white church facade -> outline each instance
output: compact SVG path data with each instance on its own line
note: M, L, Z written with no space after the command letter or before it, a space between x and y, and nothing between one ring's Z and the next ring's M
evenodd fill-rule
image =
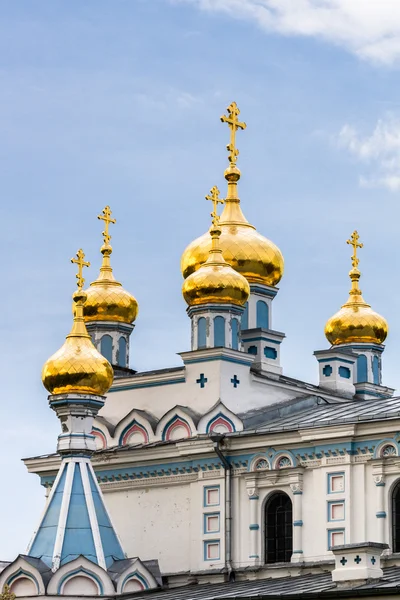
M349 299L326 324L327 347L314 353L319 366L319 381L310 383L291 378L280 361L280 347L286 336L273 328L273 307L285 264L280 250L247 222L239 201L236 132L246 127L234 102L221 120L229 125L227 193L223 201L216 186L207 197L213 205L211 230L190 244L182 256L183 291L191 326L191 350L180 353L182 366L138 373L129 367L129 354L138 307L136 299L115 280L112 270L109 226L115 223L108 206L99 217L105 225L100 276L84 291L82 270L87 264L81 251L77 253L78 277L73 328L64 345L43 367L43 383L50 394L49 403L62 424L56 453L24 460L29 472L38 474L47 496L44 514L27 551L0 571L0 588L19 597L42 595L144 597L151 592L157 598L224 598L228 592L236 597L271 597L282 594L340 594L342 583L356 594L380 596L400 583L400 399L382 381L382 362L388 323L364 301L359 285L359 236L355 230L347 242L352 247ZM291 579L285 592L278 585ZM200 595L192 596L194 583Z

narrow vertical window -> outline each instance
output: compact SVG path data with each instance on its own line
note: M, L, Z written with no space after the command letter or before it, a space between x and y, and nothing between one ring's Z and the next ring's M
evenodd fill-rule
M241 318L241 329L244 330L248 329L248 302L246 302L244 309L244 311Z
M363 382L367 382L368 381L367 370L367 359L365 355L361 354L360 354L357 359L357 383Z
M239 344L239 325L238 320L234 318L231 322L232 332L232 348L236 350L238 350Z
M127 350L127 344L126 340L122 335L119 339L118 344L118 365L122 367L126 367L127 365L127 358L126 354Z
M375 355L372 360L373 381L374 384L380 385L381 381L380 380L380 364L379 357Z
M101 339L101 353L111 364L112 362L112 339L110 335L103 335Z
M395 486L393 490L392 497L392 553L400 552L400 479Z
M265 509L265 563L290 562L293 551L293 531L292 502L288 495L282 492L276 492L271 495L266 504Z
M206 346L206 320L204 317L200 317L198 320L197 324L198 348L205 348Z
M218 316L214 318L214 347L225 347L225 320L223 316Z
M269 328L269 316L268 305L263 300L258 300L256 307L256 319L257 327L267 329Z

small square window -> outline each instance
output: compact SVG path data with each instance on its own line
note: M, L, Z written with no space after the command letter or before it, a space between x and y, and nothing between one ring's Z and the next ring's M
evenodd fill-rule
M215 533L219 532L220 528L220 514L218 513L211 513L209 514L205 514L204 517L204 533Z
M219 486L215 486L211 487L205 487L204 490L204 506L218 506L220 503L220 490Z
M339 493L344 492L345 481L344 477L344 473L328 473L328 492L329 494L334 493Z
M328 521L340 521L345 519L345 506L344 501L338 501L336 502L328 502Z
M208 561L213 560L219 560L220 558L220 544L219 540L211 540L213 541L208 541L204 542L204 560Z
M331 529L333 530L328 530L328 549L331 549L332 547L345 544L345 530L343 529Z

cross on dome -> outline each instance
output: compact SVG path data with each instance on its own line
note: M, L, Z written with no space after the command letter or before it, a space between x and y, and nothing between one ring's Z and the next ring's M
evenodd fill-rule
M359 243L359 237L360 237L356 229L352 234L350 238L346 243L352 246L353 248L353 254L351 258L353 268L357 268L359 263L359 259L357 256L357 248L363 248L363 243Z
M212 201L213 205L213 211L209 214L212 218L212 223L215 228L219 223L219 215L217 214L218 204L224 204L224 199L220 199L219 196L220 192L217 186L213 186L209 194L205 196L205 199Z
M104 240L104 244L107 245L109 244L111 239L111 235L109 233L109 223L114 224L116 223L116 219L112 219L111 216L112 212L109 206L107 206L102 210L102 215L98 215L98 219L104 221L105 223L105 229L102 233Z
M72 258L70 262L78 265L78 272L76 275L78 289L80 290L83 288L85 280L82 275L83 271L83 267L90 267L90 262L86 262L84 261L85 255L82 249L79 249L76 254L77 258Z
M228 116L224 115L220 117L221 121L227 123L231 131L230 138L230 142L227 146L227 150L229 151L228 159L231 165L236 165L236 162L239 151L236 147L236 131L240 129L244 130L247 126L245 122L241 122L237 119L240 113L239 107L238 109L236 102L232 102L227 108Z

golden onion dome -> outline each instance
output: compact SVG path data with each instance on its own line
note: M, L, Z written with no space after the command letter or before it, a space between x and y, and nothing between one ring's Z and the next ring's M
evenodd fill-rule
M207 260L204 263L198 270L190 274L185 280L182 287L182 292L185 300L190 307L208 304L231 304L239 306L243 306L247 301L250 294L250 289L248 281L239 273L232 268L224 259L219 243L221 231L217 223L217 219L214 217L214 222L212 227L209 232L211 246Z
M230 164L224 175L228 183L228 191L219 225L221 229L220 247L227 263L247 279L251 283L258 283L270 286L276 286L282 278L284 270L284 260L281 252L275 244L256 231L255 227L248 222L241 209L237 189L237 183L240 178L240 172L236 165L238 151L235 145L235 135L236 129L246 127L245 123L240 123L237 119L239 110L234 102L228 108L229 117L220 117L231 127L231 142L227 147L230 152L229 157ZM184 278L195 272L207 260L211 244L210 234L206 232L187 246L181 258L181 270Z
M86 300L86 293L80 288L73 294L74 308L74 317L72 329L62 347L47 360L42 370L42 383L51 395L69 393L104 395L112 385L113 379L113 369L107 360L96 350L86 329L83 314L83 307ZM78 279L78 284L83 284L80 266L80 275ZM83 262L84 255L82 251L78 256Z
M111 219L111 209L107 206L98 218L105 221L105 230L103 233L104 243L101 249L103 256L99 277L92 283L86 291L87 299L84 305L83 311L85 322L102 321L110 321L126 323L131 323L135 321L138 313L138 304L134 296L124 289L121 284L115 280L110 262L110 256L112 252L112 248L109 242L111 238L108 232L108 227L109 223L116 223L115 219Z
M370 305L366 303L359 288L360 271L357 268L359 260L356 253L358 248L364 245L358 243L359 237L357 231L354 231L351 238L346 242L353 245L354 251L352 258L353 267L349 274L352 284L348 301L344 304L340 310L327 321L325 328L325 335L329 342L333 345L356 343L365 343L382 344L385 340L388 334L388 323L384 318L373 310Z

